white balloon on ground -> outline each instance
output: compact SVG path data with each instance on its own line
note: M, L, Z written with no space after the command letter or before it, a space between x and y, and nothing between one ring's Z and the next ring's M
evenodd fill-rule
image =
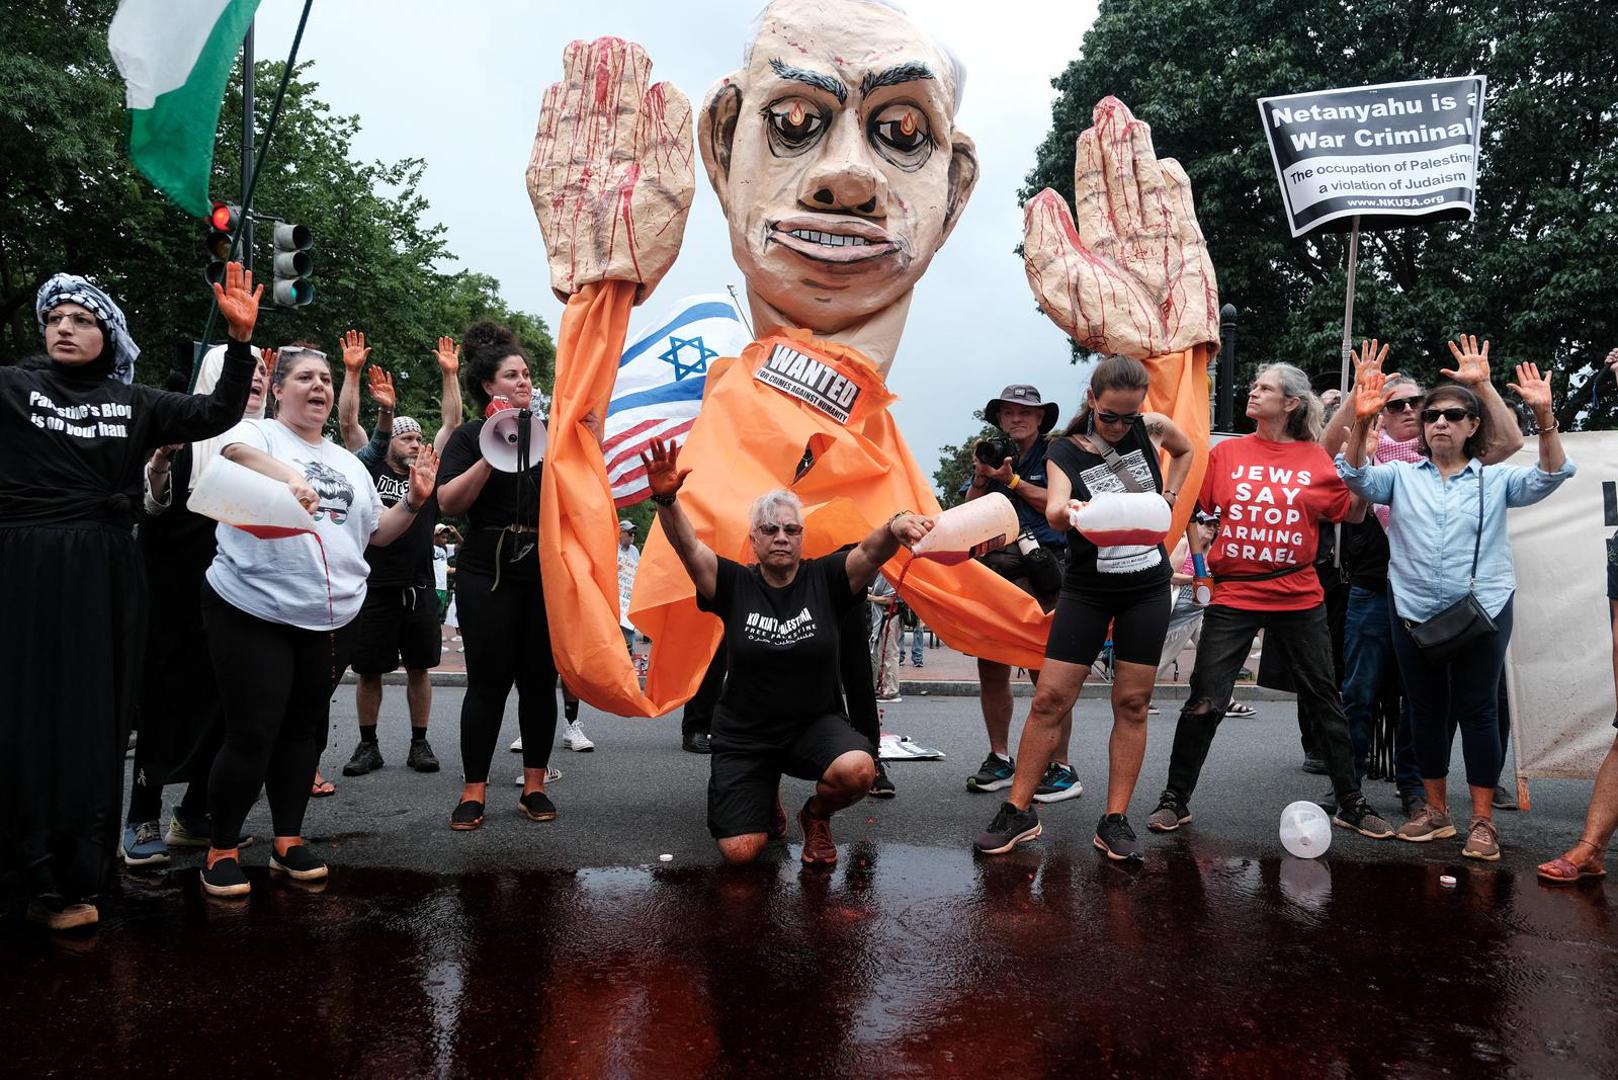
M1280 842L1291 855L1301 858L1316 858L1328 850L1331 840L1331 823L1325 812L1318 804L1307 801L1294 801L1281 812L1279 827Z

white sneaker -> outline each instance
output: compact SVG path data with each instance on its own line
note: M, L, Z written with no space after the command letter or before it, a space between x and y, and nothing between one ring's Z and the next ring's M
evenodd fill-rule
M551 784L560 780L562 775L560 770L552 766L553 767L547 767L545 780L546 784ZM525 777L523 773L519 772L515 779L515 786L522 787L525 781Z
M520 735L517 739L512 742L509 748L510 752L519 753L523 751L523 741Z
M562 740L562 744L566 749L577 752L590 752L595 748L595 744L584 733L578 721L570 721L565 724Z

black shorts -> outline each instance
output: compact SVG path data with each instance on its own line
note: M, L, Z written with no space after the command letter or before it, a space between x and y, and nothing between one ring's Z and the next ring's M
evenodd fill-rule
M1110 627L1114 661L1148 665L1154 668L1159 664L1172 610L1172 595L1165 583L1142 589L1116 593L1094 592L1081 597L1065 594L1058 600L1045 654L1048 659L1088 666L1094 664L1108 638Z
M784 746L735 747L718 734L711 739L711 771L708 796L708 823L711 834L717 839L767 832L771 825L782 775L818 782L836 759L852 750L873 754L871 743L852 728L845 717L828 713L809 722Z
M423 670L437 667L441 658L441 637L438 619L438 600L436 591L429 587L374 587L369 590L355 623L357 630L352 668L358 675L378 675L394 671L402 665L408 670Z

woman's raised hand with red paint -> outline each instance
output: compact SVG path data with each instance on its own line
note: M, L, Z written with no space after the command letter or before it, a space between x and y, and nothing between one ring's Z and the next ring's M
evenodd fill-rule
M1074 218L1062 196L1047 187L1025 205L1025 272L1041 309L1076 342L1096 352L1120 353L1141 359L1219 340L1219 309L1216 278L1195 213L1189 179L1176 160L1156 158L1148 125L1134 118L1124 103L1109 95L1095 106L1092 126L1080 134L1076 146Z
M573 41L564 50L564 80L547 88L525 179L549 255L553 291L563 300L592 282L615 280L637 282L637 303L649 296L678 253L694 190L691 108L688 99L670 83L650 84L651 62L640 45L605 36L592 42Z

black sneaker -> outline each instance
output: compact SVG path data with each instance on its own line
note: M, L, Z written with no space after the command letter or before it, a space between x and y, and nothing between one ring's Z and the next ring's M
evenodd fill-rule
M1355 831L1366 837L1374 839L1391 839L1394 834L1393 828L1375 812L1363 795L1357 795L1345 800L1332 817L1333 824Z
M1136 835L1124 814L1105 814L1098 823L1093 843L1096 848L1106 854L1110 860L1139 863L1143 858Z
M705 755L712 753L709 733L700 731L694 731L682 734L682 749L687 752Z
M869 795L875 798L889 799L896 797L896 790L883 763L879 759L876 764L877 775L870 788Z
M1192 816L1183 800L1172 789L1165 789L1162 793L1157 807L1148 819L1147 826L1150 830L1160 832L1171 832L1192 821Z
M423 773L431 773L439 771L440 764L427 740L424 738L411 741L406 764L413 770Z
M356 748L350 760L342 769L342 775L351 777L364 775L383 767L384 762L377 743L365 741L361 741Z
M966 786L969 791L982 792L991 792L1011 786L1015 773L1015 761L992 752L987 755L977 772L966 779Z
M201 873L201 880L203 888L208 895L219 897L231 897L247 895L250 891L250 884L237 859L226 858L217 861L211 866L205 866Z
M554 820L558 816L558 812L554 804L543 791L536 790L523 795L519 802L519 810L531 820L541 822Z
M989 827L975 842L976 851L990 855L1007 853L1016 846L1036 839L1042 831L1038 817L1032 806L1026 811L1017 809L1013 804L1006 802L998 810Z
M287 849L286 854L276 854L272 851L269 865L272 872L283 873L298 881L324 880L328 873L328 865L310 852L306 844L297 844Z

